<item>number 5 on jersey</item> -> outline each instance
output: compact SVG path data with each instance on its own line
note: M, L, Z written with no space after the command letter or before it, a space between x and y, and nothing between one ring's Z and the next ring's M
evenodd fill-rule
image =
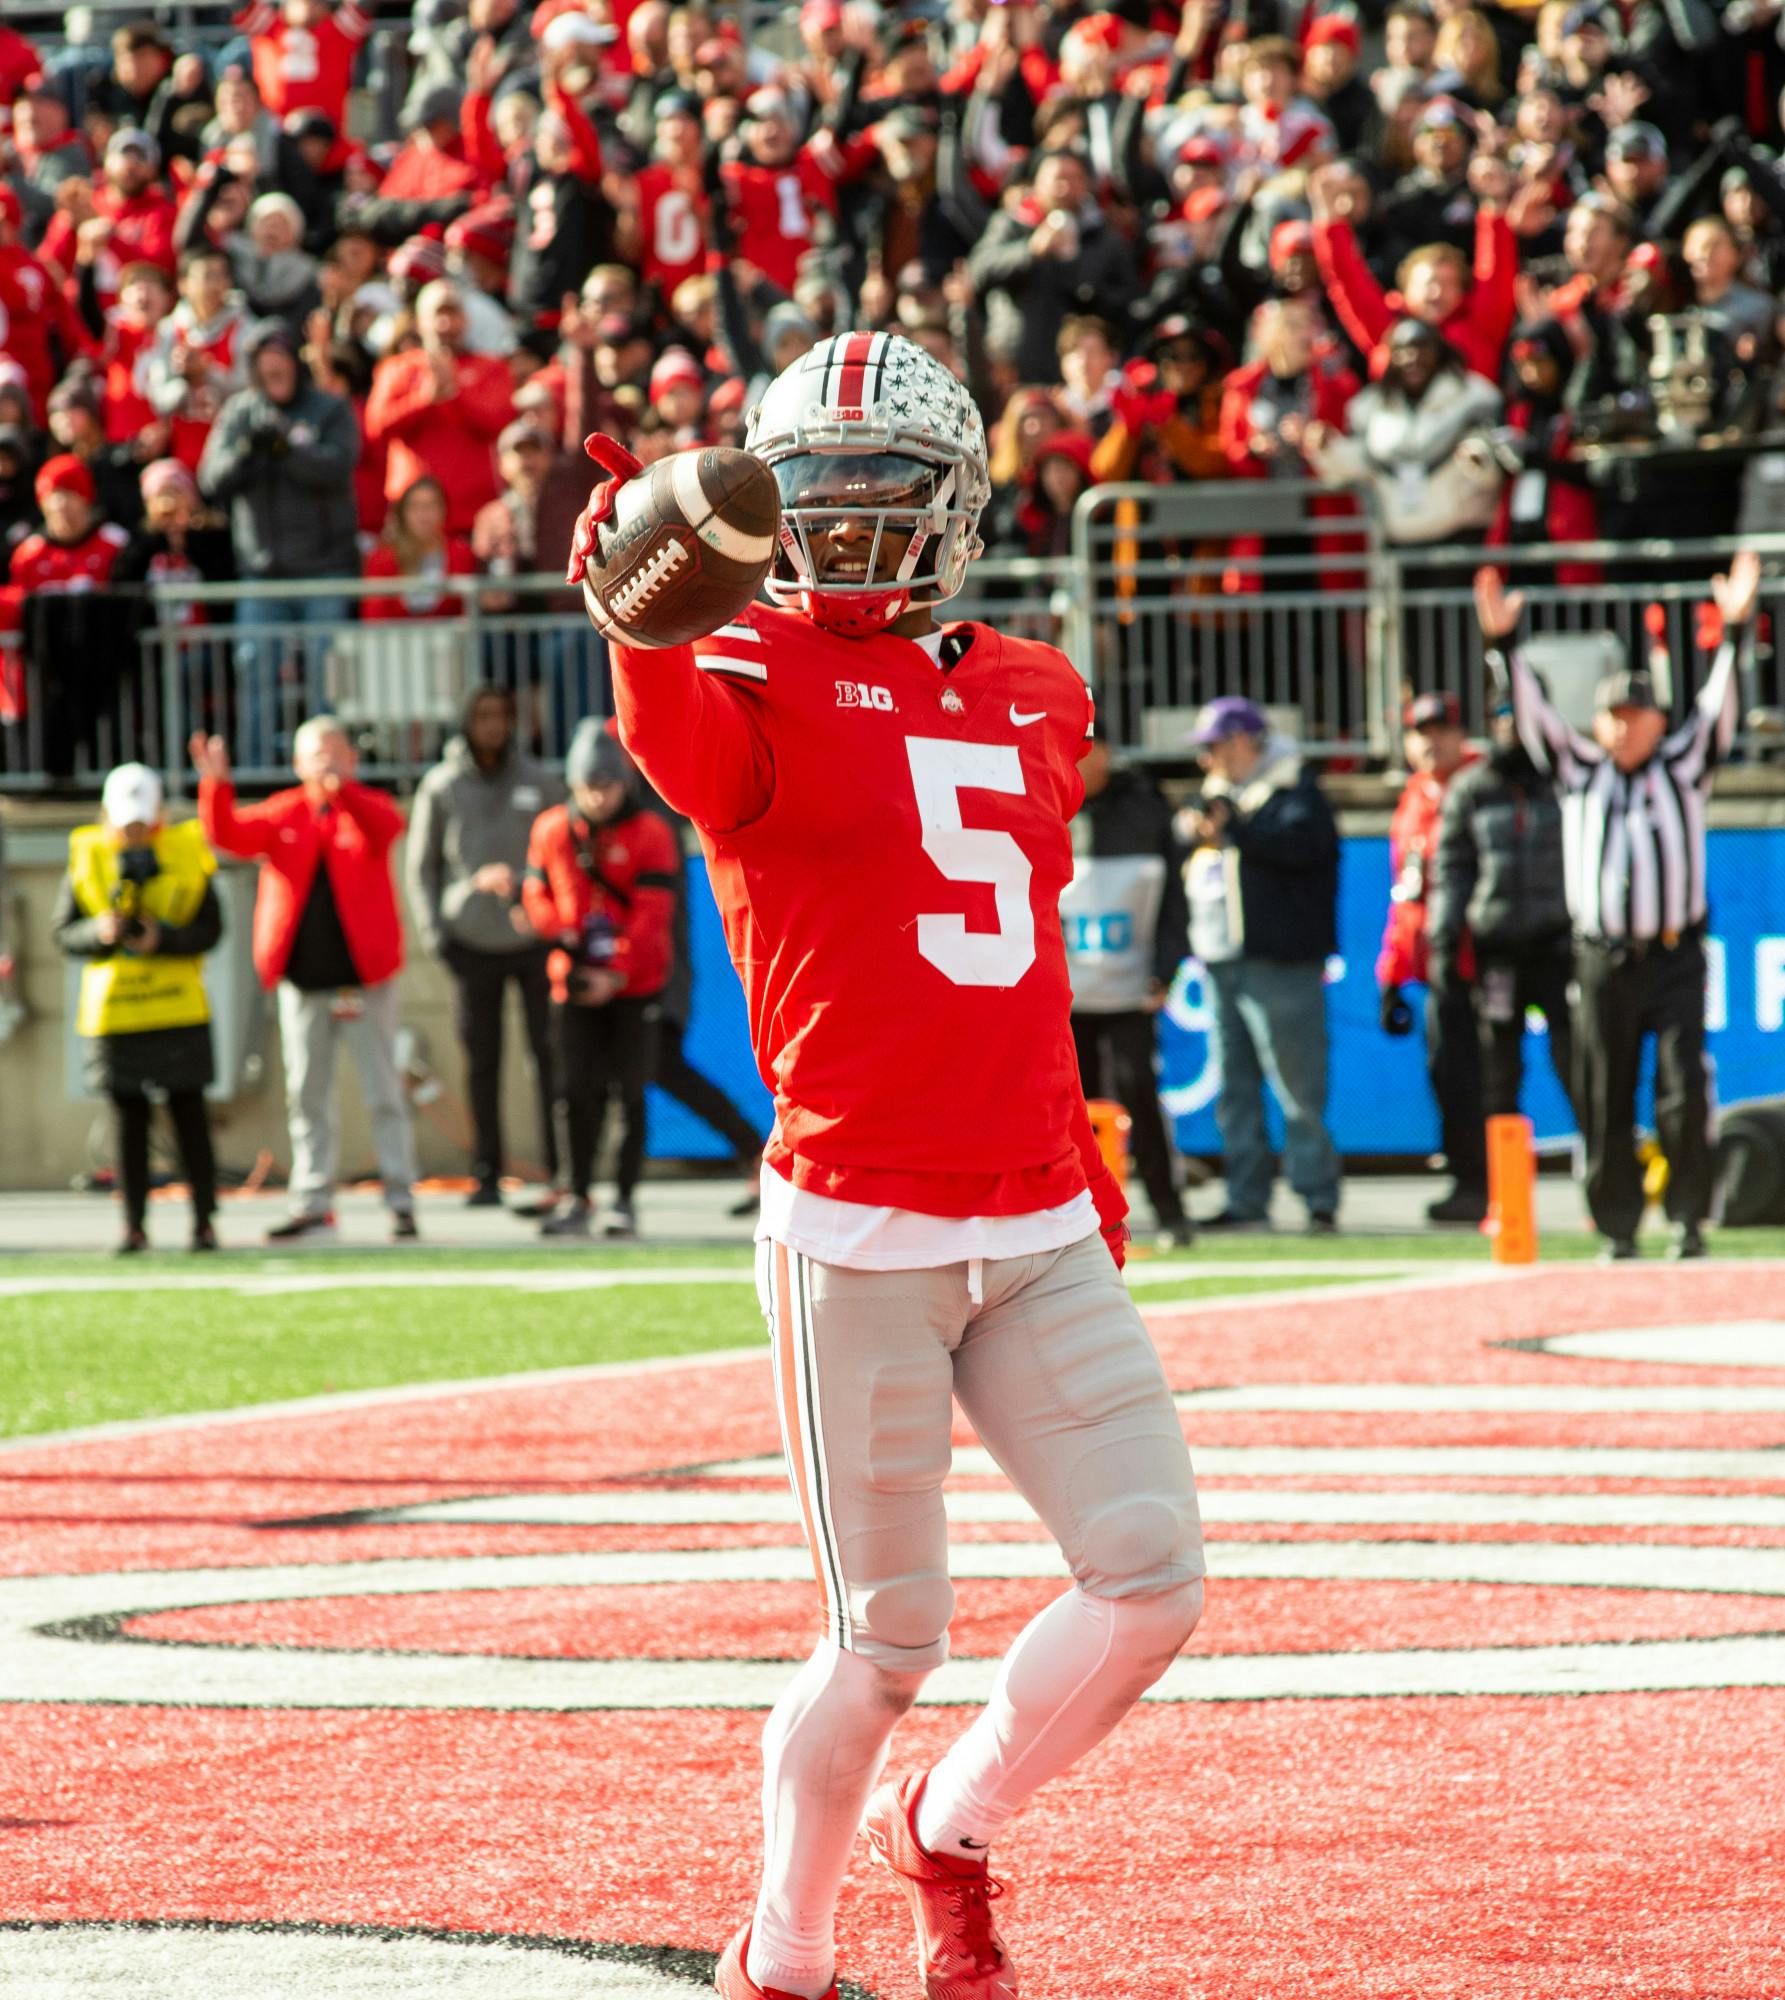
M1032 867L1012 833L998 829L970 828L963 824L959 793L968 788L1021 796L1026 791L1021 759L1014 746L908 736L906 747L922 829L922 846L941 874L952 881L991 885L998 923L994 932L969 932L962 913L920 913L917 922L917 950L953 982L964 986L1014 987L1035 960L1035 924L1029 896Z

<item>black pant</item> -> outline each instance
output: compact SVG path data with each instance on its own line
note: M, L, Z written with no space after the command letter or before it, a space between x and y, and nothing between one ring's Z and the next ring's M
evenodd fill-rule
M691 1111L731 1146L740 1163L754 1164L761 1154L764 1139L718 1085L688 1062L683 1044L687 1024L665 1019L659 1025L655 1071L652 1080L657 1087Z
M1440 990L1426 989L1425 1026L1428 1079L1440 1114L1441 1145L1449 1171L1460 1189L1483 1192L1487 1182L1481 1063L1471 988L1454 980Z
M214 1154L203 1092L195 1089L170 1093L166 1100L190 1190L195 1224L209 1223L215 1213L216 1199ZM120 1175L127 1228L135 1232L144 1226L150 1185L149 1140L153 1107L146 1095L113 1093Z
M1130 1115L1133 1155L1155 1216L1163 1226L1183 1219L1182 1201L1173 1180L1171 1150L1158 1097L1156 1017L1143 1009L1108 1014L1072 1013L1071 1023L1085 1096L1118 1101Z
M1522 953L1489 950L1478 945L1473 993L1481 1058L1483 1117L1519 1113L1524 1070L1524 1038L1527 1009L1535 1008L1546 1018L1551 1063L1571 1105L1575 1107L1574 1036L1568 989L1575 973L1572 951L1568 946L1545 945Z
M646 1089L655 1068L658 1014L654 1001L620 997L597 1007L557 1002L554 1007L567 1135L568 1191L586 1199L591 1186L609 1096L617 1100L625 1123L615 1171L618 1200L628 1204L642 1171L646 1139Z
M1655 1112L1659 1141L1670 1167L1665 1207L1672 1220L1697 1225L1707 1213L1712 1175L1704 1013L1705 956L1701 939L1692 935L1669 949L1655 943L1645 950L1583 942L1577 952L1576 1102L1587 1150L1586 1193L1594 1224L1606 1237L1632 1237L1639 1226L1644 1204L1641 1170L1634 1151L1635 1105L1643 1039L1652 1033L1656 1044Z
M546 948L497 954L451 943L445 960L455 983L455 1024L466 1053L468 1093L474 1130L472 1172L480 1184L498 1181L505 1165L500 1090L506 989L511 979L520 989L537 1090L544 1169L549 1180L557 1179L559 1160L554 1104L554 1070Z

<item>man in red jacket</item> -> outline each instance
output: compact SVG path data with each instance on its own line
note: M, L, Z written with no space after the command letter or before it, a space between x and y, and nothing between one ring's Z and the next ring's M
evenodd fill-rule
M1480 1223L1487 1210L1485 1135L1478 1043L1468 981L1454 975L1439 980L1431 967L1426 925L1443 800L1451 778L1476 759L1463 727L1457 696L1434 691L1411 700L1403 711L1404 745L1410 772L1390 827L1392 884L1388 916L1376 967L1382 1029L1392 1037L1411 1034L1414 1017L1401 992L1406 983L1427 982L1425 1012L1428 1076L1440 1112L1441 1144L1455 1184L1449 1194L1427 1207L1431 1221Z
M438 279L424 287L415 306L422 346L387 358L378 366L366 411L365 427L368 444L389 443L385 496L394 503L419 477L430 476L439 481L448 496L448 533L469 535L478 511L501 490L495 463L495 441L513 417L513 381L506 361L466 352L467 317L458 286Z
M550 961L569 1167L568 1199L540 1225L542 1236L589 1235L592 1211L589 1193L609 1094L617 1100L625 1122L616 1171L616 1200L604 1228L609 1237L635 1234L634 1193L645 1151L645 1090L655 1068L660 996L671 971L675 904L682 863L676 837L665 819L639 805L637 768L610 728L588 718L574 736L565 771L573 802L549 809L534 823L522 902L536 932L556 945Z
M267 1232L269 1242L334 1240L333 1197L337 1145L332 1088L337 1045L345 1037L360 1073L395 1241L415 1239L413 1134L395 1052L398 1013L396 979L404 954L390 856L404 821L390 798L356 782L357 753L339 722L317 715L295 732L293 762L299 784L258 804L238 808L227 748L221 738L194 735L189 748L200 777L199 818L207 840L221 852L262 861L252 937L256 968L264 987L277 990L292 1149L291 1214Z

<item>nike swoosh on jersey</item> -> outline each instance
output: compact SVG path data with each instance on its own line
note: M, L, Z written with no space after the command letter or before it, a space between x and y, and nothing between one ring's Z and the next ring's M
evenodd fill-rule
M1012 703L1009 712L1011 723L1018 727L1023 727L1045 719L1047 711L1022 712Z

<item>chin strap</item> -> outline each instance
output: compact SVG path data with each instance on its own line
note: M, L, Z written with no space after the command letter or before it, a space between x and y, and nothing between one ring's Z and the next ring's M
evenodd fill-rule
M595 433L586 438L583 446L588 456L612 476L594 489L577 521L566 572L566 585L577 585L583 580L588 560L595 550L600 526L611 518L621 486L644 470L642 462L618 440L604 433Z

